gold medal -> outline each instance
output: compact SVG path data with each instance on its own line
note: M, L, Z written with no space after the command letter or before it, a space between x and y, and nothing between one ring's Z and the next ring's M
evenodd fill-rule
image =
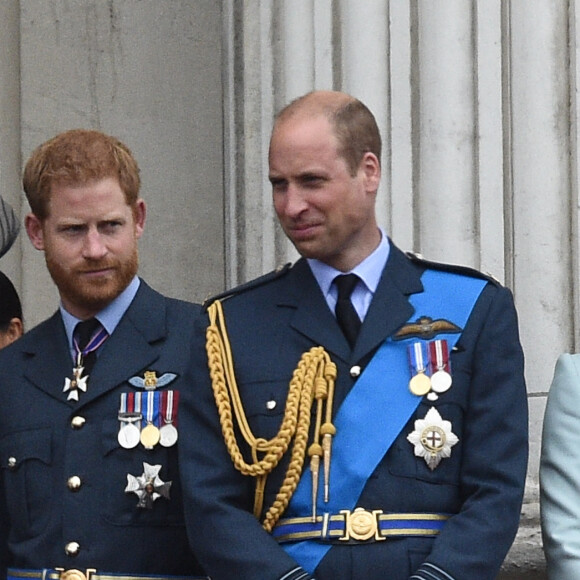
M412 377L409 383L409 388L412 394L418 396L422 396L426 394L430 391L431 387L431 382L428 376L424 372L420 372Z
M141 431L140 436L140 440L143 446L148 449L152 449L156 445L159 443L160 437L159 429L151 423L148 423Z

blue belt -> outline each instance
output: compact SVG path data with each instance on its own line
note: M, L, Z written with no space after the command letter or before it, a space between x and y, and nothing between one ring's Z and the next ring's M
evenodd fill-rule
M9 568L7 572L7 580L24 580L29 579L52 580L166 580L210 580L205 576L184 576L162 575L143 575L119 574L106 572L102 573L97 573L96 569L89 568L84 570L56 568L36 569L21 569Z
M358 508L353 511L347 510L342 510L337 514L326 514L317 516L315 521L310 517L282 518L272 532L272 536L280 543L317 539L322 542L351 543L382 541L393 537L416 536L435 536L441 531L450 515L435 513L384 513L380 510L367 511L362 508Z

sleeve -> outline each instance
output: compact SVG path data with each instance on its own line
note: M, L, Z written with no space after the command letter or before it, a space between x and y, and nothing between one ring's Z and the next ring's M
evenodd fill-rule
M4 498L5 498L3 487L0 483L0 543L0 578L6 578L7 568L11 565L8 546L9 523L9 519Z
M252 514L252 505L255 480L236 471L225 445L210 381L205 350L205 331L207 321L203 315L199 320L194 345L193 367L194 385L192 392L182 394L180 405L180 431L187 434L179 443L180 463L186 520L191 546L200 562L212 580L231 580L233 575L238 580L313 580L312 576L297 564L262 527L260 523Z
M517 316L511 293L508 289L489 284L476 304L457 347L463 351L462 356L471 357L467 368L470 374L468 403L464 414L462 463L459 481L460 508L457 514L452 516L434 543L431 553L411 578L415 580L457 580L466 578L495 579L518 529L525 484L528 452L528 420L527 397L524 376L524 360L519 338Z
M0 467L0 578L6 578L7 572L7 568L13 565L10 553L9 546L10 520L7 503L4 479L5 474L3 473L7 467Z
M552 384L549 392L543 427L542 446L540 465L540 500L543 541L550 580L567 580L571 578L580 578L580 494L578 484L580 480L580 369L580 355L563 354L558 359Z

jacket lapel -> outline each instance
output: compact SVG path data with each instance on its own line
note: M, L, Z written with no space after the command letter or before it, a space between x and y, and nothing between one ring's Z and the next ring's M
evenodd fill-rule
M66 377L72 377L73 361L67 345L66 334L60 313L58 310L52 317L39 325L31 335L25 335L21 340L24 363L24 376L39 389L51 396L66 402L66 396L63 392Z
M406 322L414 315L414 309L409 300L410 295L423 291L423 286L420 279L421 271L390 241L390 251L388 260L361 329L353 354L353 359L360 360L376 349L382 342L392 335Z
M159 355L159 349L155 344L164 339L167 335L166 320L166 305L163 297L152 289L142 280L136 296L113 333L104 344L89 379L87 392L80 395L80 406L119 386L133 376L142 376L144 371L151 367Z
M278 302L278 307L295 309L295 313L291 320L291 325L295 330L303 335L316 345L323 345L328 352L346 361L350 358L351 353L350 348L336 321L335 317L330 310L306 260L301 258L291 269L288 273L288 284L284 285L285 294L281 296Z
M23 350L26 361L24 373L27 378L38 388L73 408L77 409L128 380L131 376L140 375L155 362L159 355L159 350L156 344L167 336L166 319L166 307L164 298L142 281L137 294L115 330L104 344L89 378L87 392L80 393L78 401L67 401L67 397L63 390L66 377L72 377L73 362L67 345L66 336L60 313L56 312L51 318L38 327L34 342L29 343L23 338Z
M359 361L373 351L402 325L413 316L414 310L409 301L409 295L424 291L420 279L421 271L391 242L389 258L361 329L354 351L351 350L324 298L306 260L300 259L290 270L286 293L279 301L279 307L294 307L296 311L291 323L294 329L310 339L313 343L324 345L327 351L347 362Z

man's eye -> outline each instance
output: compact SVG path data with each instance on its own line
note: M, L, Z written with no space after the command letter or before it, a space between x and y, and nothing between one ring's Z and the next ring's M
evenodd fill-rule
M322 184L323 180L321 177L312 175L313 176L308 176L303 179L302 181L305 187L315 187Z
M70 226L63 227L61 231L66 234L71 235L75 235L84 232L84 226L80 225L70 225Z
M113 233L117 231L121 226L121 222L113 221L115 222L107 222L103 224L99 227L99 230L103 233Z
M272 188L275 191L284 191L286 188L286 181L282 180L270 180Z

